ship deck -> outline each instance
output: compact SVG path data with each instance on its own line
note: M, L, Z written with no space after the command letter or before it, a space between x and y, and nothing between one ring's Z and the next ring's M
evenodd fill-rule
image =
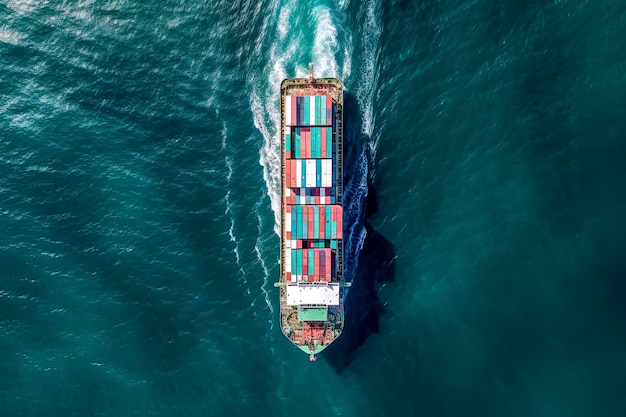
M336 136L336 152L333 156L337 174L333 185L336 200L334 204L342 205L343 189L342 173L343 169L343 86L339 80L332 78L316 78L286 79L281 85L281 190L281 237L280 280L277 285L280 289L281 329L290 340L305 352L313 354L320 352L339 336L343 329L343 297L339 295L343 286L343 241L339 238L339 244L333 249L337 260L335 272L328 282L300 282L296 284L289 282L286 276L286 236L285 231L288 227L285 222L287 217L286 188L286 177L285 134L289 128L285 121L286 98L294 96L330 96L334 105L334 113L332 117L335 124L333 132ZM337 305L332 305L327 297L336 297L339 301Z

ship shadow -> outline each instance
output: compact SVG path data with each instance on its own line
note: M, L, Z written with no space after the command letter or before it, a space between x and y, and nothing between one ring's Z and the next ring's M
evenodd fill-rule
M344 163L344 178L347 192L344 197L344 207L356 206L360 208L354 212L348 210L346 223L353 226L350 233L345 232L349 241L347 246L354 246L353 241L358 241L358 237L364 230L366 234L361 249L352 253L344 249L346 256L356 256L358 262L352 276L352 286L348 288L344 303L345 319L342 335L326 349L323 356L338 374L345 370L356 356L359 348L364 345L370 335L380 333L380 318L386 311L379 299L378 292L382 284L394 282L395 272L395 246L369 223L367 219L376 214L378 207L376 193L375 178L371 175L373 162L369 150L369 137L362 133L362 121L356 98L350 92L344 92L344 120L345 130L344 151L346 156ZM363 192L360 184L365 174L367 189Z

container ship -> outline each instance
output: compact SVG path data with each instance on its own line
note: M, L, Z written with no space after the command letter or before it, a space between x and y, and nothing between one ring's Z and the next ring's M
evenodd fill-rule
M314 360L318 354L340 336L343 329L344 317L343 290L350 284L343 281L343 211L342 207L343 121L343 86L337 78L314 78L311 68L308 78L290 78L282 81L280 93L281 119L281 176L280 279L278 283L280 298L280 325L285 336Z

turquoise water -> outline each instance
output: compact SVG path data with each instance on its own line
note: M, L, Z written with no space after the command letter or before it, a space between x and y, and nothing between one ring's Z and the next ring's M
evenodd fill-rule
M626 414L625 238L626 184L626 8L619 1L442 1L420 2L375 0L222 2L22 1L0 3L0 415L5 416L582 416L617 416ZM352 277L346 334L314 364L282 336L277 325L278 195L277 87L284 77L305 75L308 63L313 61L317 75L341 77L348 92L347 137L348 275Z

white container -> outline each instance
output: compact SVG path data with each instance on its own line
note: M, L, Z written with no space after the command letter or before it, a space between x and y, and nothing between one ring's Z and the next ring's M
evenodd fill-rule
M292 103L291 96L286 96L285 99L285 125L287 126L291 126L291 116L292 112L291 111L291 107Z
M309 109L310 109L309 113L310 119L308 124L312 126L315 125L315 120L316 108L315 104L316 100L315 101L315 96L310 96L309 99Z
M316 179L316 161L314 160L306 160L306 164L307 182L306 186L309 187L315 187Z
M285 251L285 272L292 272L291 257L292 253L291 249L287 248Z
M300 160L296 160L296 186L297 188L301 188L302 186L302 172Z

